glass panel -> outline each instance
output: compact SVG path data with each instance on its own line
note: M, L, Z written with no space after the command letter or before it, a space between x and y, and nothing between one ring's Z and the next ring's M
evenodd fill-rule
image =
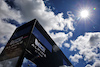
M24 59L21 67L36 67L38 66L27 59L25 57Z
M67 63L63 58L63 65L67 65Z
M0 62L0 67L15 67L19 57L16 57L11 59L5 60Z
M25 34L29 33L32 27L33 26L28 26L22 29L19 29L19 30L15 32L11 38L12 39L16 38Z
M36 27L35 27L33 31L33 33L40 41L51 53L52 51L52 46L47 40L39 31Z

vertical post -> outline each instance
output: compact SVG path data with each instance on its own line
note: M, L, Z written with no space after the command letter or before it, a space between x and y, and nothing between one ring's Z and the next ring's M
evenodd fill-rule
M16 67L21 67L24 57L25 53L25 50L23 50L22 53L19 58L17 62Z
M31 30L28 41L26 42L26 46L25 47L22 51L22 54L20 56L16 65L16 67L21 67L25 54L26 51L25 50L27 47L30 41L31 36L34 28L37 20L35 18L34 23Z

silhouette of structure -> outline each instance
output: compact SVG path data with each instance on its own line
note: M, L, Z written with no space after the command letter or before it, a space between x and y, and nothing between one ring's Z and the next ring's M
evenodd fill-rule
M5 47L0 56L0 61L2 61L17 57L16 64L15 62L15 67L21 67L24 57L26 58L37 65L37 67L63 67L63 65L66 65L66 67L73 67L73 66L63 53L60 49L51 38L39 23L36 19L33 20L17 28L16 29L14 33L13 34Z

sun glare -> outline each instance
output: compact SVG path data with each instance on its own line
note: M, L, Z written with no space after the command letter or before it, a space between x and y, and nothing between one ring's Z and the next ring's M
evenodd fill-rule
M89 15L89 11L87 10L83 10L80 12L80 16L83 18L87 18Z

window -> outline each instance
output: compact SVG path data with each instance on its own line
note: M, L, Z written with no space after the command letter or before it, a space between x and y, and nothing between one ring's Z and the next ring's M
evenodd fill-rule
M40 41L51 53L52 51L52 46L47 40L39 31L36 27L35 27L33 31L33 33Z

